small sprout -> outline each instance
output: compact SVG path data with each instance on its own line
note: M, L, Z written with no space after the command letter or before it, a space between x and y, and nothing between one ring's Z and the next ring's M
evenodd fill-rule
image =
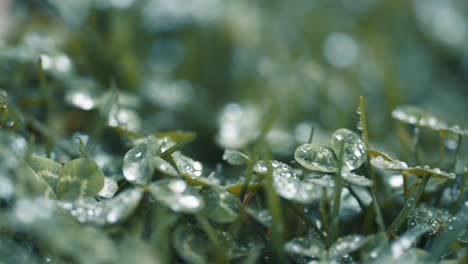
M294 156L295 160L301 165L307 169L315 171L330 173L336 172L337 168L337 159L334 152L331 148L325 146L321 146L310 144L304 144L296 149Z
M250 161L250 158L248 156L241 152L233 150L226 149L223 155L223 160L227 161L230 164L236 166L245 164L248 161Z
M134 182L138 184L146 184L151 180L154 170L153 160L160 142L153 136L149 136L141 141L141 142L127 152L124 157L123 162L123 174L126 180L130 182Z
M343 163L347 166L349 170L354 170L358 168L365 162L366 158L366 148L364 142L359 135L352 131L351 130L342 128L338 130L332 135L331 142L331 146L338 157L339 154L340 146L344 140L343 159Z
M205 204L201 196L197 193L195 189L189 185L183 180L179 179L165 179L149 184L148 188L151 193L156 200L162 204L168 207L172 210L176 212L192 213L196 213L203 209Z
M104 186L104 175L95 162L85 158L79 158L66 163L59 171L56 189L58 197L62 199L69 200L81 199L85 197L91 197L97 195Z

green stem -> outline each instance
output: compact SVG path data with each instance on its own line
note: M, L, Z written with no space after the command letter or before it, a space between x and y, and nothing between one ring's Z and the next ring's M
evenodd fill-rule
M311 129L308 141L309 145L310 144L312 143L315 131L315 127L313 126L311 126Z
M265 180L265 188L268 208L269 208L272 215L272 231L271 236L272 242L272 246L271 250L273 259L275 259L279 263L286 263L286 259L283 250L283 245L284 223L283 216L281 206L281 201L275 191L273 187L273 180L272 173L273 169L270 163L269 168Z
M366 206L359 196L354 190L351 186L348 186L346 187L349 192L355 199L358 203L362 211L363 211L363 213L366 208Z
M373 169L370 163L370 156L366 154L366 167L371 178L374 183L371 187L372 204L375 211L376 217L376 221L380 231L385 231L385 227L382 214L377 197L376 193L378 193L377 185L378 181ZM370 149L369 144L369 140L367 122L367 118L365 112L365 108L364 99L361 95L360 100L360 113L362 129L364 142L365 143L366 151Z
M322 199L321 199L319 208L321 216L323 228L325 230L329 230L329 224L328 226L329 221L328 214L328 203L329 203L327 195L327 187L323 186L322 189Z
M320 238L325 245L329 246L329 244L325 235L322 231L322 230L318 228L314 221L307 216L304 212L293 205L289 205L289 206L295 214L296 214L308 224L315 232Z
M216 263L229 263L228 259L224 253L225 252L224 248L221 244L216 233L216 232L205 217L197 214L196 218L208 236L209 239L214 248L216 255L216 259L217 257Z
M455 213L459 211L462 206L462 205L465 200L465 192L467 184L468 176L468 168L465 168L465 170L463 174L462 175L461 184L458 196L452 208L452 212Z
M253 168L254 164L251 160L247 160L246 163L246 172L244 181L241 188L240 194L239 198L240 196L241 201L243 200L246 193L248 189L249 184L250 184L253 172Z
M387 231L388 234L391 235L395 236L406 219L408 215L416 206L419 201L430 178L430 175L423 177L422 182L418 184L416 188L412 193L408 200L405 203L403 207L398 215L390 226Z
M344 146L344 141L342 141L339 150L338 167L337 172L335 176L334 197L332 210L331 214L332 218L332 222L329 234L329 243L336 240L339 234L339 215L341 198L342 188L342 180L341 173L343 164Z

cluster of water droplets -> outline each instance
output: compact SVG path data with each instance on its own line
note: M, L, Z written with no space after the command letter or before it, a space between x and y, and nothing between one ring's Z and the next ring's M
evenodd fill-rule
M233 165L241 165L245 163L249 158L244 154L240 152L232 150L226 149L223 154L222 158L230 164Z
M297 237L287 242L284 246L284 250L289 254L293 255L297 255L314 258L318 258L319 259L325 257L327 251L323 243L315 238L311 237Z
M97 201L91 198L87 199L72 201L65 201L59 202L59 205L66 210L81 223L92 223L101 225L108 224L114 224L124 220L131 215L138 205L143 195L141 189L126 189L113 198L108 200Z
M381 169L388 170L394 170L399 171L404 170L408 168L408 166L405 162L397 160L388 160L381 156L377 156L370 161L373 166Z
M449 212L425 205L421 205L413 211L413 213L410 219L410 226L420 225L428 228L430 234L434 234L438 232L439 228L447 223L451 216Z

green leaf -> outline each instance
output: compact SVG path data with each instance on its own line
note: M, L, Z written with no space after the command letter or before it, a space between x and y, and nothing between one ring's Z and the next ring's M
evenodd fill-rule
M60 170L58 176L59 176L56 189L59 199L73 200L89 196L93 196L97 195L104 185L104 176L102 172L94 161L84 158L79 158L66 163Z
M192 141L196 138L197 134L193 132L175 131L170 131L166 132L160 132L155 134L156 137L160 139L165 139L163 138L169 139L175 143L170 145L171 146L165 149L161 149L161 154L160 156L164 158L169 156L176 151L186 144Z
M172 154L172 157L179 172L182 176L185 176L191 178L196 178L201 176L202 175L203 167L202 163L201 163L181 154L178 150Z
M223 160L227 161L229 164L234 165L236 166L245 164L246 162L250 160L250 159L248 156L241 152L233 150L226 149L224 152L223 156Z
M343 162L349 170L354 170L360 167L366 160L366 148L364 142L359 135L352 131L348 129L343 128L335 131L331 138L331 146L334 151L336 155L339 155L340 147L344 140L343 158Z
M152 176L154 171L154 167L153 162L154 158L157 153L157 150L160 145L158 140L154 136L150 136L145 138L139 143L125 154L123 161L123 174L127 181L132 182L139 184L146 184L151 181Z
M296 149L294 156L295 160L301 165L307 169L314 171L325 172L329 173L336 172L337 168L337 159L333 150L329 147L310 144L304 144Z
M319 240L312 237L297 237L287 242L284 246L284 250L289 254L294 255L298 255L307 257L311 257L321 259L326 257L326 249L324 244Z
M205 207L202 212L209 218L214 221L218 223L230 223L234 221L238 216L241 210L242 205L239 198L230 193L223 188L219 186L215 186L208 189L202 193L206 202Z
M174 247L180 257L185 261L189 263L200 264L208 263L208 249L206 246L208 239L202 232L193 229L185 225L180 224L175 230L173 234L173 241Z
M32 169L41 177L48 183L52 190L56 190L57 181L59 172L62 166L58 163L53 160L40 156L33 154L27 158L27 162Z
M196 213L203 209L205 204L202 198L193 187L187 184L184 180L178 179L165 179L149 184L149 190L155 199L160 203L168 207L172 210L176 212L192 213Z
M421 167L417 166L418 167L414 167L406 169L405 171L411 174L413 174L421 176L426 176L444 179L455 179L456 175L453 173L446 172L441 170L438 168L432 168L428 166Z
M346 169L343 169L341 173L342 178L349 183L354 185L367 187L373 185L373 181L363 176L359 175L356 174Z
M355 251L361 248L366 242L367 241L365 237L360 235L347 235L349 236L342 237L337 240L329 249L329 257L332 258L337 258L341 256L346 255Z

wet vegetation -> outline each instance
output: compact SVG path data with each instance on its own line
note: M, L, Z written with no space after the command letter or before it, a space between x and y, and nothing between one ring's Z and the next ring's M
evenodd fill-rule
M404 263L468 263L468 147L463 142L468 135L467 123L468 39L468 5L463 1L361 1L349 5L348 1L298 1L296 6L286 1L267 1L175 0L66 0L2 1L0 9L0 263Z

